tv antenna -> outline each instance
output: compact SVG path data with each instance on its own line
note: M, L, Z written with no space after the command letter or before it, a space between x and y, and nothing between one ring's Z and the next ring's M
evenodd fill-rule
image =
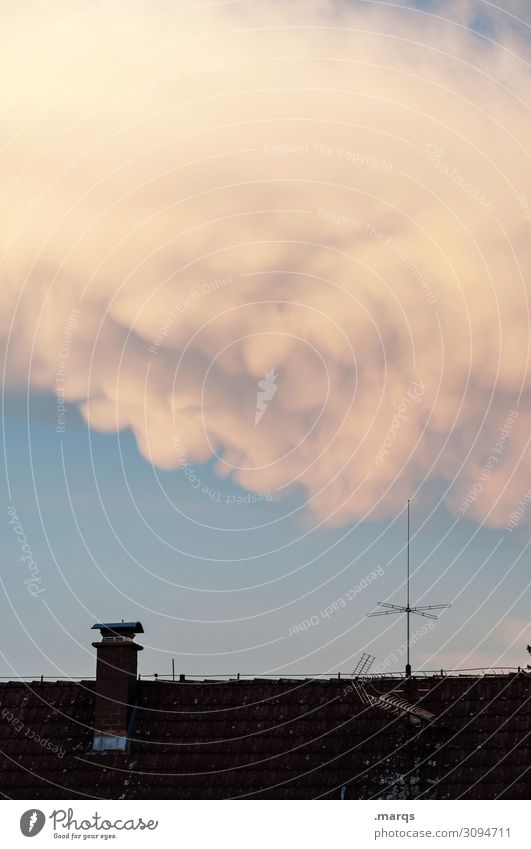
M401 613L406 613L406 617L407 639L406 643L407 653L405 673L407 679L411 676L410 651L410 615L415 614L436 620L439 616L425 611L440 610L451 607L451 604L419 606L411 607L410 602L410 501L408 498L407 505L407 560L406 605L396 605L388 603L377 602L378 605L388 609L379 611L375 611L367 615L371 617Z
M354 669L352 673L352 677L361 677L365 676L375 659L375 656L368 654L370 653L363 652Z

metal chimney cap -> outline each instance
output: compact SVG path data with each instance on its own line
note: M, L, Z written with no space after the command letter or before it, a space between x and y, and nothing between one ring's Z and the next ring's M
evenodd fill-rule
M126 634L132 635L138 633L145 633L141 622L121 622L107 623L97 623L92 626L91 630L97 629L101 631L110 631L121 634L128 635Z

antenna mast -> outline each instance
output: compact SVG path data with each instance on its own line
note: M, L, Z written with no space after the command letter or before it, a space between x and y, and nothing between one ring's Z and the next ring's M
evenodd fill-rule
M411 664L409 661L409 647L410 643L409 634L409 618L411 614L411 608L409 604L409 497L407 503L407 593L406 610L407 632L406 646L407 648L406 671L406 678L411 678Z
M405 672L406 678L411 678L410 649L410 617L411 613L433 619L438 619L437 615L425 612L428 611L445 609L451 607L451 604L420 606L411 607L410 602L410 501L408 498L407 507L407 569L406 592L406 605L402 606L381 602L376 603L387 610L375 611L367 615L370 617L393 614L402 612L406 614L406 631L407 635L406 646L407 654Z

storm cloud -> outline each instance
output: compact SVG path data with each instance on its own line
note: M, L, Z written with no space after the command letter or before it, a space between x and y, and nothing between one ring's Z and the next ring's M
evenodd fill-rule
M529 69L511 17L474 34L465 28L481 7L460 3L461 17L453 22L413 10L378 9L375 3L249 1L242 3L3 3L6 48L2 56L2 202L0 335L5 356L7 389L29 387L59 393L67 404L77 405L92 428L110 432L130 428L144 457L158 467L180 469L183 456L196 465L215 457L219 473L251 491L282 495L300 486L311 516L335 525L360 517L392 515L426 479L441 481L447 505L454 513L499 526L531 518L522 506L530 481L529 283L531 267L531 222Z

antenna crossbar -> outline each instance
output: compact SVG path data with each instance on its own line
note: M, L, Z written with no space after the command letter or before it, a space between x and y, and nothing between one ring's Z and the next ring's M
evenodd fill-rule
M402 612L406 611L405 610L405 608L401 609L391 610L379 611L375 611L366 615L370 618L377 616L390 615Z

